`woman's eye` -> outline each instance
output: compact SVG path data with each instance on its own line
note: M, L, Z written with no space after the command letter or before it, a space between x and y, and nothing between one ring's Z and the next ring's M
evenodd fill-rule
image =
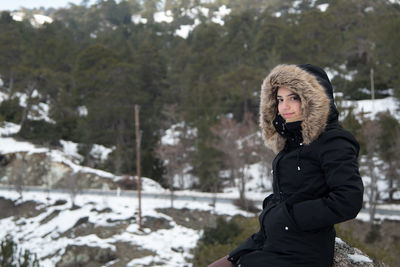
M290 98L292 101L298 101L301 99L297 96L294 96Z

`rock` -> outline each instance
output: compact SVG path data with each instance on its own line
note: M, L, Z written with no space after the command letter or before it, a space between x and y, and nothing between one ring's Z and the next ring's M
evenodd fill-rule
M156 209L156 210L171 217L172 217L176 224L189 228L196 230L201 230L205 227L209 227L215 224L218 216L213 214L208 211L195 210L191 210L186 208L181 209L165 208Z
M114 249L108 248L104 248L85 246L68 245L60 261L56 265L57 267L88 266L88 267L93 266L100 266L115 259L116 259L116 253Z
M42 209L37 209L38 204L36 202L32 201L28 201L17 204L16 201L9 200L2 197L0 197L0 219L1 219L12 216L21 217L27 218L36 216L45 210Z
M356 248L350 246L338 237L336 238L335 251L334 262L333 267L347 267L351 266L358 267L386 267L388 266L381 262L376 262L372 260L365 254L360 250Z
M88 189L96 189L109 188L114 189L119 185L110 178L100 176L94 173L80 171L76 173L71 167L64 163L60 162L52 161L50 157L45 153L38 153L17 152L0 155L0 183L5 184L16 184L16 176L20 175L24 177L22 186L40 186L48 188L55 188L66 189L72 175L76 176L74 180L78 181L75 186L79 189L83 188Z

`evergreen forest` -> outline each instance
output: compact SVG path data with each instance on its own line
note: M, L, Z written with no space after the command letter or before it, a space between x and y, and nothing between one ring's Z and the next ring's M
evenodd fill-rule
M99 0L91 6L86 0L79 4L57 9L23 9L24 19L15 20L15 12L3 11L0 15L0 63L1 91L8 95L0 104L0 120L22 125L16 137L47 146L60 146L59 140L68 140L79 144L79 151L84 157L84 165L103 169L118 174L136 174L135 104L139 106L140 121L141 173L171 188L171 175L189 173L198 179L190 187L203 191L219 191L221 186L221 170L231 169L234 177L234 167L270 156L268 152L249 147L247 151L234 152L230 140L234 141L257 132L260 84L271 68L282 63L309 63L321 66L331 74L332 84L342 100L378 99L393 96L400 100L400 4L384 0L304 0L300 1L220 0L209 1L191 0L120 0ZM399 143L400 123L389 113L380 114L377 119L360 121L350 110L343 112L342 123L360 140L363 155L372 160L377 155L391 166L384 170L391 179L392 188L398 188L400 167ZM106 162L96 161L89 152L96 143L113 149ZM35 112L32 106L45 102L49 107L49 120L33 120L29 115ZM174 145L164 146L161 139L172 126L180 133ZM36 25L31 22L36 13L51 17L53 22ZM222 7L231 10L219 21L214 18ZM169 14L170 21L157 21L158 14ZM247 156L238 160L229 156L229 151ZM187 37L176 34L191 24ZM22 93L27 104L22 108L18 100ZM223 129L231 129L236 135L228 136Z

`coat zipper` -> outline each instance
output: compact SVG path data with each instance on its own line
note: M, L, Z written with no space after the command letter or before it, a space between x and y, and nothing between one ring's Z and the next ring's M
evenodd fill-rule
M275 158L273 162L273 171L272 169L273 178L276 182L277 189L279 196L279 202L280 204L283 200L281 195L282 193L280 190L280 186L278 177L277 172L277 166L280 159L282 158L284 152L282 149ZM262 232L265 240L267 238L265 234L264 223L263 225L264 218L270 209L276 205L276 203L272 204L274 205L270 205L263 210L260 220L260 227L262 230Z

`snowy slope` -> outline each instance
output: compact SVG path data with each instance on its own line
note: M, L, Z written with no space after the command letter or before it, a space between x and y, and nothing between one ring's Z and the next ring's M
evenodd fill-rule
M11 217L0 220L0 240L9 234L25 249L37 254L41 261L42 266L54 266L60 259L68 245L85 245L97 247L116 249L114 242L125 242L153 251L156 255L133 260L126 266L140 266L149 264L153 262L160 262L165 266L184 266L187 260L191 258L191 252L201 234L201 230L195 230L176 224L171 217L157 211L156 209L171 207L169 201L163 201L159 199L143 199L142 204L142 217L148 216L167 219L172 228L155 231L145 228L143 232L138 231L138 224L135 222L129 225L124 232L105 239L100 238L94 234L75 238L60 237L66 232L72 228L81 218L88 217L88 222L98 226L110 226L122 220L128 220L138 209L138 200L130 197L82 195L78 195L75 202L81 208L72 210L68 195L59 193L42 193L24 192L23 201L31 200L40 203L40 207L47 207L46 211L38 216L29 218L22 218L16 221ZM231 216L240 213L246 215L246 213L240 211L231 204L218 204L214 209L206 203L175 200L174 207L178 209L186 208L209 211L219 214ZM8 199L17 200L19 196L16 192L0 190L0 196ZM52 203L61 199L68 201L62 206L47 206L47 203ZM43 219L58 210L58 215L46 223L41 223ZM110 209L109 213L100 213L96 212L105 209ZM55 255L50 258L43 259L50 255Z
M157 197L147 197L142 202L142 210L143 216L167 220L171 228L167 229L152 230L146 227L143 232L139 231L137 222L133 221L120 233L107 238L101 238L94 234L75 237L64 236L77 223L83 218L87 217L88 222L97 227L111 227L117 225L117 221L127 221L138 212L138 199L134 197L119 196L117 191L114 195L103 194L97 195L77 195L75 202L80 208L71 210L71 202L68 194L57 193L23 192L23 200L19 199L19 194L12 190L2 188L0 192L0 197L13 200L16 204L31 200L37 203L37 209L46 209L37 216L22 218L10 217L0 220L0 241L8 235L12 236L22 248L28 249L40 257L42 266L54 266L59 261L69 245L76 245L106 248L116 251L116 242L124 242L152 251L154 255L139 257L130 261L126 266L150 266L155 262L162 263L162 266L186 266L192 255L192 250L201 235L202 231L180 225L171 217L159 211L160 208L170 208L170 200L162 200ZM53 160L65 163L76 171L82 171L93 172L103 177L116 178L114 174L86 167L79 165L80 159L76 152L76 146L72 143L64 141L64 150L51 150L41 147L37 147L31 143L18 141L8 135L18 131L20 126L6 122L0 126L0 154L24 151L31 153L47 152ZM174 200L174 208L207 211L213 214L220 214L228 217L237 214L248 216L254 215L241 211L230 202L218 202L214 208L206 201L195 201L187 198L183 200ZM260 181L260 166L256 164L247 168L253 178L248 184L247 191L247 197L260 201L268 194L268 190L259 190L261 183L266 188L271 185L265 180ZM394 99L371 102L365 101L361 102L359 110L367 111L373 105L372 115L379 110L395 109ZM152 180L144 178L144 192L168 195L168 191L162 188ZM186 190L175 193L182 196L213 197L212 193L203 193ZM237 198L238 194L237 189L231 188L222 193L214 196L230 199ZM400 216L379 215L378 218L400 220ZM356 219L368 221L368 214L360 213ZM400 210L399 205L385 205L385 209ZM59 200L66 200L65 204L56 206L52 204ZM110 152L105 148L100 148L100 154ZM174 137L174 133L168 132L170 138ZM174 142L165 137L164 142ZM109 210L105 213L98 213L102 210ZM51 217L51 220L45 219Z

